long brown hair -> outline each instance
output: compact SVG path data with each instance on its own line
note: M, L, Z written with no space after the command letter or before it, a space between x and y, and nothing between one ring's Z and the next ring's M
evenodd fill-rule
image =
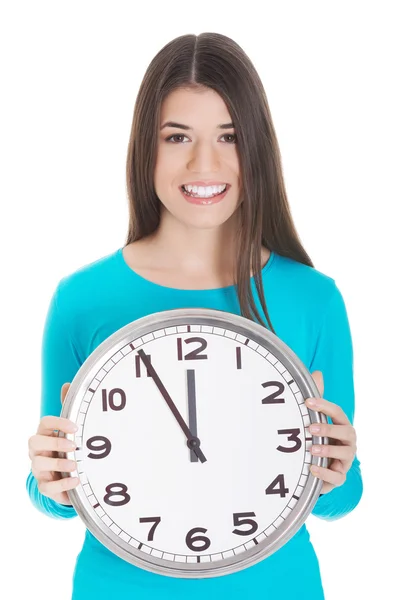
M276 334L268 315L261 277L261 246L314 268L311 260L301 243L292 219L285 189L280 152L264 88L252 62L238 44L225 35L206 32L199 35L190 34L180 36L165 45L155 56L149 65L141 84L135 105L127 155L126 172L129 207L129 227L126 245L149 235L157 229L160 221L160 201L155 192L154 181L161 104L168 94L177 89L200 89L209 88L217 92L225 102L232 118L237 136L241 181L242 202L238 208L240 212L236 264L235 284L242 316L253 319L252 311L260 323L265 326L254 302L250 282L252 271L261 304L271 330Z

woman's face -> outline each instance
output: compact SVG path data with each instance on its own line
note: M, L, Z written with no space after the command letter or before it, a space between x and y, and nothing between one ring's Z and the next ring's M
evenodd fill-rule
M201 92L197 92L181 89L171 92L162 104L157 157L154 180L156 193L162 204L162 213L166 210L181 223L193 228L216 228L226 222L235 212L238 205L240 184L239 159L234 127L218 128L222 124L232 124L232 119L222 98L213 90L208 88ZM205 199L201 205L189 202L180 187L195 181L217 182L228 185L228 191L220 201L206 204L209 200ZM170 125L164 126L168 122L173 122L191 128L175 127Z

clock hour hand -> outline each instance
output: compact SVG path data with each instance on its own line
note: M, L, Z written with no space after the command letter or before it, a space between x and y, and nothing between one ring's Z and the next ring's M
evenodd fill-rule
M200 448L200 442L199 438L193 435L185 422L183 418L159 377L153 366L144 351L141 349L137 351L159 390L177 421L187 438L187 445L197 456L201 462L205 462L207 460Z

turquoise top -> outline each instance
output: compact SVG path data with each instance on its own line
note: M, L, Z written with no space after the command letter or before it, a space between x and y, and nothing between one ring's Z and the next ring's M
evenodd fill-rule
M126 262L121 248L116 251L75 271L59 281L51 299L44 327L42 347L42 380L40 417L61 414L61 386L72 381L80 367L97 346L117 330L140 317L165 310L190 307L218 309L240 315L240 308L234 286L215 289L194 290L176 289L153 283L133 271ZM271 600L324 600L324 595L318 560L305 521L300 529L284 546L257 564L230 575L200 579L185 579L152 573L129 563L111 552L86 529L81 552L77 556L72 583L73 591L72 600L113 600L117 598L129 598L137 600L205 600L261 598ZM321 370L324 378L324 398L341 406L353 425L354 417L353 352L351 334L344 300L335 280L313 268L271 251L270 258L262 270L262 275L268 311L277 336L295 352L310 372ZM358 505L363 491L360 463L356 455L344 484L319 497L311 514L324 520L342 519ZM44 514L57 519L70 519L78 516L75 508L57 503L39 492L36 480L30 471L25 485L33 505ZM257 307L262 317L263 313L253 277L251 283ZM337 567L327 564L326 569Z

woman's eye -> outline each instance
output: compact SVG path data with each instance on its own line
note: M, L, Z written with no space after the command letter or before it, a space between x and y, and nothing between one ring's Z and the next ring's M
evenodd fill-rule
M187 137L182 134L175 134L173 135L172 135L167 138L166 137L166 141L171 141L173 137L174 138L181 137ZM174 141L173 143L175 143Z
M182 138L187 137L183 134L174 134L165 139L167 142L178 143L171 140L174 138ZM235 134L225 134L221 137L227 137L234 138L235 143L237 139L237 135ZM233 142L229 142L227 143L231 143Z
M223 136L221 137L229 137L234 138L235 141L237 141L237 135L235 134L226 134Z

